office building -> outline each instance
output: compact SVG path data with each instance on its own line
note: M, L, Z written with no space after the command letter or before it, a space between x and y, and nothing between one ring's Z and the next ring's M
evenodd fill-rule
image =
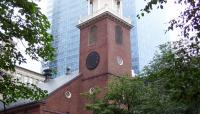
M17 66L16 65L15 70L14 72L1 70L0 73L3 74L5 73L11 76L12 76L13 79L17 79L21 82L26 84L27 83L33 84L37 85L37 84L45 81L45 77L41 74L27 69L25 68L19 67L21 66Z

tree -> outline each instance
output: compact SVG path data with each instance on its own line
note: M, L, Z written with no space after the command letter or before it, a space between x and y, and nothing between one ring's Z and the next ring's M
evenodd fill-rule
M149 113L156 110L156 105L157 104L153 105L155 97L153 96L151 96L153 92L153 89L150 88L150 86L146 85L145 86L144 79L139 77L135 78L131 78L130 76L121 76L123 77L119 77L113 78L111 82L109 82L107 94L102 98L100 98L100 99L96 97L99 92L98 90L92 94L87 94L88 97L91 102L90 103L86 105L87 110L91 110L95 113L93 114L134 114ZM148 102L151 100L149 99L150 97L152 102Z
M52 35L47 32L50 26L47 17L41 13L40 8L31 0L1 0L0 3L0 71L5 70L14 71L16 64L26 63L26 58L23 56L22 51L17 47L20 45L24 46L25 50L25 54L29 55L33 59L38 61L41 57L45 61L54 59L54 48L50 45L53 39ZM34 85L30 84L24 84L16 80L11 79L10 75L0 75L0 94L3 95L3 102L7 105L18 100L19 99L23 99L38 100L46 96L46 91L44 91Z
M29 83L25 84L21 82L17 79L13 79L11 76L5 75L7 76L3 76L3 79L0 79L0 95L2 95L3 99L2 97L1 101L6 104L4 105L9 105L11 103L15 102L20 99L24 100L26 99L36 101L40 100L40 99L45 97L47 95L47 91L43 90L42 90L36 86L37 85L31 84Z
M1 0L0 3L0 64L0 69L9 70L14 70L15 65L18 63L18 64L25 63L26 61L25 57L23 56L23 52L19 50L17 46L22 45L25 47L25 53L28 55L33 59L38 60L40 56L43 60L52 60L54 55L53 51L54 51L53 47L51 45L51 41L53 40L52 36L46 31L49 29L50 25L47 18L44 14L41 13L40 9L37 5L37 4L32 1L28 0Z
M191 114L196 114L200 113L200 89L199 85L200 81L200 56L195 54L189 54L188 52L188 48L180 48L178 47L183 45L181 41L177 41L177 42L170 44L163 45L160 47L161 51L161 54L156 55L152 62L151 61L150 65L145 68L142 75L147 77L147 81L155 88L159 91L160 99L167 99L167 103L171 105L166 105L165 110L169 113Z
M200 12L200 1L196 0L174 0L175 4L181 5L185 8L176 19L171 20L168 27L167 31L173 31L175 28L180 30L179 38L180 36L180 41L174 42L171 44L161 46L161 55L157 55L150 65L145 70L145 74L150 77L152 76L154 81L161 83L152 85L161 85L166 92L163 92L170 98L169 102L173 103L171 108L169 110L193 114L199 113L199 99L199 94L200 96L198 84L200 80L199 74L200 50L200 16L199 18ZM138 15L138 17L143 16L145 12L149 14L155 5L158 8L163 9L164 5L170 0L150 0L142 11L141 15ZM160 81L156 81L156 80L160 79Z
M187 48L178 48L179 44L182 46L181 41L178 41L173 43L168 43L160 46L160 53L156 54L153 60L143 71L138 77L134 78L127 78L122 76L121 78L117 78L109 84L107 93L103 99L97 99L87 105L88 109L93 111L97 114L200 114L200 89L199 85L200 81L200 55L188 54L187 52ZM94 99L96 94L94 94L93 99Z
M179 38L180 36L180 41L174 42L170 44L164 45L161 46L161 55L157 55L150 65L144 70L145 74L151 79L149 80L153 82L154 87L159 88L164 91L160 92L164 98L169 98L167 103L170 103L171 107L165 107L170 112L196 114L200 112L199 109L200 104L198 102L199 97L200 93L198 85L199 85L200 79L199 75L200 69L199 70L200 55L199 51L200 47L200 1L196 0L174 0L175 4L181 5L185 8L176 19L171 20L168 27L167 31L173 31L175 28L180 30ZM142 12L138 17L144 16L144 13L150 13L154 6L157 6L157 8L163 9L164 5L170 0L150 0L147 4L144 9L141 10Z

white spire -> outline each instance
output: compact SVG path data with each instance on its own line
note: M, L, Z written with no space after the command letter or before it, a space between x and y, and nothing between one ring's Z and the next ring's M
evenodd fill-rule
M129 18L124 17L122 13L123 12L122 10L123 8L122 4L122 0L87 0L88 2L88 16L84 17L81 17L79 21L79 25L89 20L102 14L106 12L108 12L114 16L120 19L121 19L131 25L131 19Z
M122 15L122 0L87 0L88 2L88 15L91 15L99 11L100 10L107 8L110 10L112 11L110 12L114 12L120 15Z

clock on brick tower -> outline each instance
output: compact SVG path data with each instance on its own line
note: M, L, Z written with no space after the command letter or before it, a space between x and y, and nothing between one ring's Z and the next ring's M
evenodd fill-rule
M93 88L98 87L102 90L99 96L103 96L106 92L107 83L111 75L118 75L116 76L127 74L131 74L131 61L130 34L130 30L132 27L130 18L123 17L122 10L122 0L88 0L88 16L80 19L78 27L80 30L80 58L79 71L82 75L81 92L87 92ZM86 104L88 100L81 100L80 107L84 109L84 104ZM86 114L90 114L90 113L82 109L81 113Z
M84 18L80 19L79 25L78 26L80 30L80 71L85 78L93 77L105 74L111 74L116 75L127 74L131 74L131 57L130 52L131 54L130 45L130 30L132 27L130 19L126 18L122 16L122 0L88 0L88 16Z

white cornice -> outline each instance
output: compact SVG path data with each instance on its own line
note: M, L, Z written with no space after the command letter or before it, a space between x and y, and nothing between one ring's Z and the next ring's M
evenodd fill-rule
M128 24L129 25L131 25L131 19L123 16L118 13L116 13L116 12L112 10L108 7L105 5L106 6L101 9L90 15L85 17L81 17L79 21L78 26L80 26L84 24L85 23L86 23L91 20L95 19L97 17L101 16L103 14L108 13L112 15L114 17Z

